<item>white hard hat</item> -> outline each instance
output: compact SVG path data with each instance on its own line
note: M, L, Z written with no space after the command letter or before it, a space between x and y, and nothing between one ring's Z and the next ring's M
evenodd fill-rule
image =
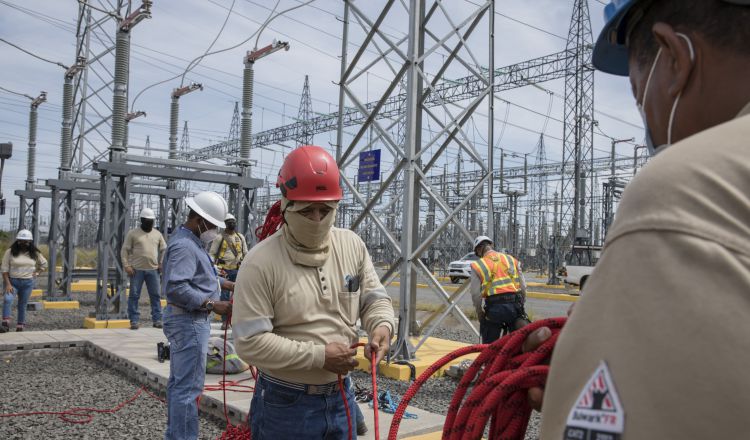
M33 236L32 232L26 229L21 229L23 230L19 230L16 236L16 240L33 241Z
M473 247L474 251L481 243L487 241L491 243L489 244L493 244L493 241L487 236L482 235L477 237L476 237L474 241Z
M139 218L151 219L155 219L155 215L153 210L149 208L144 208L140 211Z
M223 220L227 216L228 208L226 201L221 195L211 191L206 191L200 193L193 197L190 197L185 200L186 205L207 221L220 228L226 228L225 224Z
M224 220L226 221L224 222L231 220L236 220L236 219L231 213L227 213L227 214Z

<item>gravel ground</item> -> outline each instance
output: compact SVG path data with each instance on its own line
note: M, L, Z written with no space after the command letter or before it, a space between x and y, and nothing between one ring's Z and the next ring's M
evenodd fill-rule
M54 389L54 396L64 396L79 392L84 395L75 405L105 407L112 406L135 393L137 385L113 372L101 369L102 365L81 355L54 354L33 359L34 364L40 365L32 369L22 366L22 362L9 362L16 368L5 369L0 382L3 386L3 392L0 398L0 412L40 409L31 402L46 389ZM163 404L150 398L141 397L116 415L99 416L92 425L69 425L53 417L10 419L11 423L0 425L0 438L24 438L37 433L51 434L48 440L59 438L161 438L166 421ZM80 301L80 310L45 310L27 313L27 330L45 330L82 328L83 321L95 308L95 293L73 293L73 299ZM427 411L445 414L457 382L454 378L444 377L432 379L424 385L410 405ZM478 343L478 337L449 317L444 326L437 329L432 336L467 343ZM397 398L403 395L410 384L379 376L379 389L388 390ZM149 296L143 291L140 301L141 326L151 326ZM223 429L221 424L202 420L202 438L213 438ZM539 414L535 412L532 416L525 440L537 440L540 420ZM122 437L97 434L95 427L103 424L124 433ZM123 390L114 397L109 393L106 401L94 401L98 389ZM354 383L369 389L369 375L363 372L354 372ZM60 375L64 378L80 377L90 379L81 383L87 385L80 389L59 379ZM24 407L10 398L15 395L23 395L25 400ZM55 376L36 372L53 367L56 372ZM94 372L98 378L92 382L89 372ZM47 395L47 401L57 403L53 396ZM154 432L148 434L147 425L154 427ZM24 425L34 431L19 431ZM16 388L9 386L17 383L21 385ZM139 430L137 435L133 435L135 428ZM54 408L68 407L62 404ZM11 437L4 436L7 431Z
M79 351L63 350L47 350L41 354L19 354L0 356L2 367L0 402L0 413L47 410L56 411L77 407L112 408L135 394L139 386L94 360L90 359ZM25 417L3 418L0 424L0 438L10 440L35 438L48 440L67 439L162 439L166 423L166 405L142 393L135 401L113 414L98 414L90 424L69 424L55 416L45 415ZM215 418L201 416L200 439L215 439L220 435L225 425Z
M41 330L75 329L82 328L84 319L94 312L96 307L96 293L81 292L71 294L73 300L78 300L81 308L70 310L51 310L27 311L26 318L26 330L30 331ZM140 321L141 326L152 326L150 307L148 296L144 286L139 303ZM12 313L11 329L15 328L17 313L15 301ZM29 301L35 301L40 300L37 298L33 298ZM124 310L127 310L127 304L124 304Z

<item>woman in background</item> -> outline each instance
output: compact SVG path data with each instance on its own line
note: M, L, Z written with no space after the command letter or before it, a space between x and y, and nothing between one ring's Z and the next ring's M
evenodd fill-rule
M31 294L36 276L47 269L47 261L33 243L33 235L29 230L23 229L17 233L15 242L5 251L0 268L3 276L4 284L3 309L2 322L0 326L0 334L9 331L10 327L11 310L15 294L18 296L18 313L16 325L16 332L23 331L25 322L26 307Z

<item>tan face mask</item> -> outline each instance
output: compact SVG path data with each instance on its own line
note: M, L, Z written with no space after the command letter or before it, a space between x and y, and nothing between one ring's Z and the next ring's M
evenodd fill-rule
M282 212L284 213L285 223L282 229L285 244L293 263L311 267L320 267L327 261L330 251L330 231L335 221L337 202L326 203L332 210L319 222L308 219L298 212L308 207L312 203L299 202L291 203L282 197Z
M320 221L310 220L298 212L293 212L287 211L284 216L290 233L296 242L306 248L312 250L321 248L323 246L327 246L330 239L330 232L335 220L336 210L334 209Z

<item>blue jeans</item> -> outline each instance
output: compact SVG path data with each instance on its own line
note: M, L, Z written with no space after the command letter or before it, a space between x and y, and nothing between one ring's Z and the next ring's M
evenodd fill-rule
M140 299L142 287L145 281L150 301L152 321L156 323L162 321L162 313L160 299L160 276L157 270L135 270L135 274L130 281L130 291L128 301L128 316L132 324L139 324L140 316L138 304Z
M166 310L163 330L170 344L170 374L167 386L167 427L164 440L189 440L198 438L199 418L197 399L202 393L205 381L206 363L210 326L207 313L197 312L182 314L173 314L172 306L167 306Z
M23 325L25 322L26 308L33 289L34 279L29 279L11 278L11 284L15 290L15 293L18 297L17 311L18 309L17 325ZM2 316L3 320L9 320L11 316L11 312L14 298L14 294L4 293L3 302L3 312Z
M232 282L236 281L238 270L225 270L226 274L226 279ZM220 299L222 301L229 301L231 297L231 291L227 290L221 290ZM222 322L226 322L227 318L227 315L221 315Z
M256 384L250 410L250 427L253 440L309 439L344 440L349 439L349 429L343 400L339 391L329 395L311 395L304 392L276 384L260 378ZM352 439L356 439L356 404L349 377L345 381L346 394L352 420Z

